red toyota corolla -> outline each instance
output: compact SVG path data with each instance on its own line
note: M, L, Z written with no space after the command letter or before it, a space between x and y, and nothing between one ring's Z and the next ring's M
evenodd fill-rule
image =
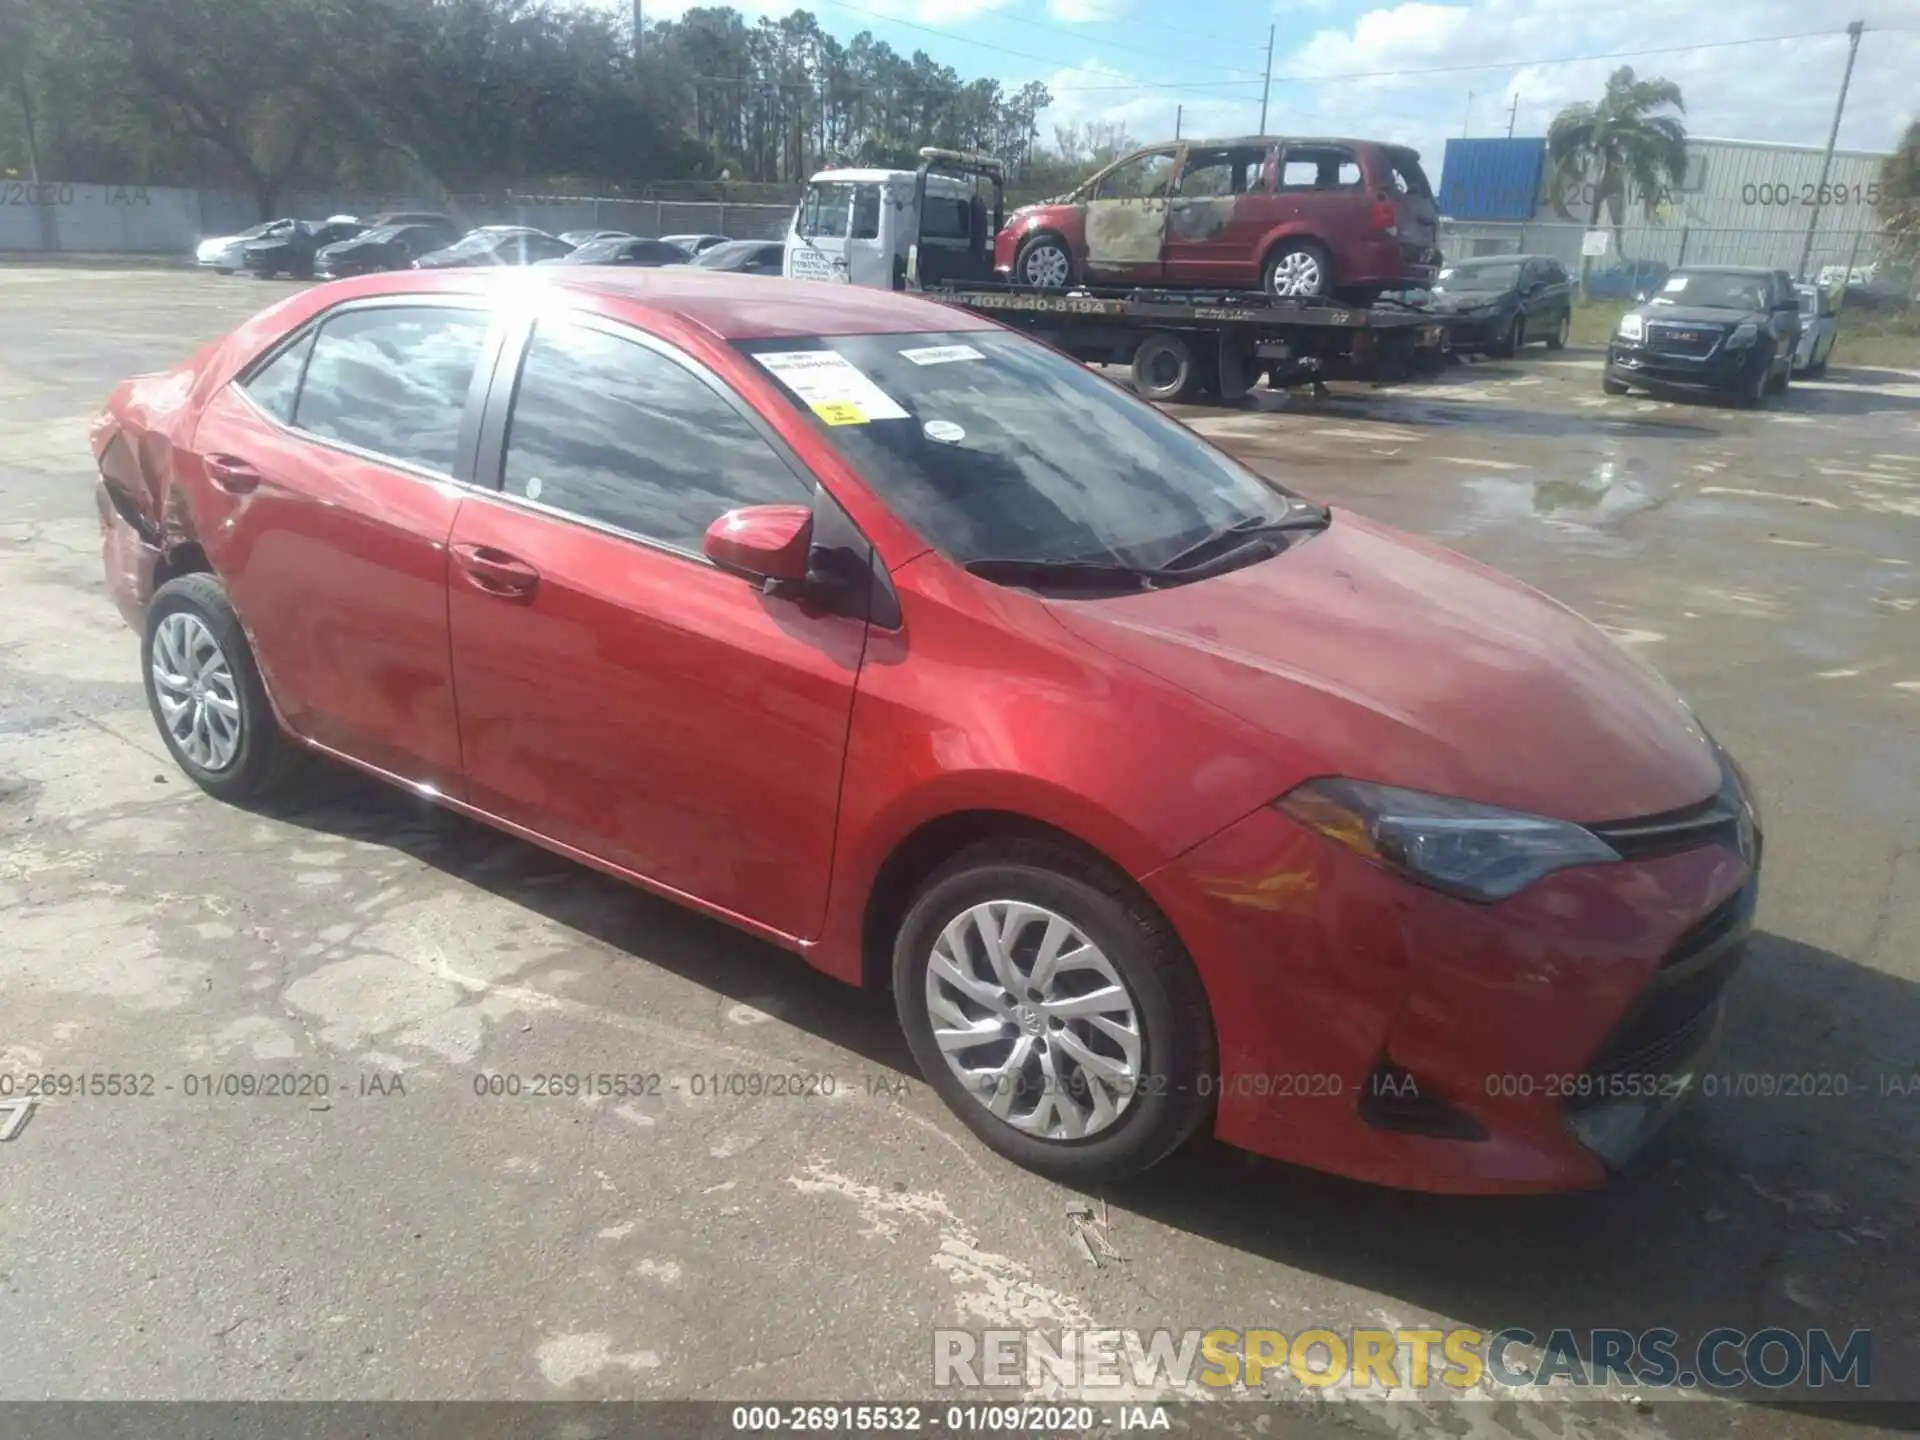
M107 578L143 642L145 685L163 738L184 771L216 797L256 797L315 750L740 926L852 984L888 986L925 1077L987 1145L1074 1183L1140 1171L1202 1129L1257 1152L1392 1185L1480 1193L1596 1185L1688 1094L1751 917L1760 841L1742 775L1669 689L1590 624L1536 592L1454 554L1287 493L1079 364L966 313L902 295L691 270L374 276L301 292L169 372L123 384L93 429Z

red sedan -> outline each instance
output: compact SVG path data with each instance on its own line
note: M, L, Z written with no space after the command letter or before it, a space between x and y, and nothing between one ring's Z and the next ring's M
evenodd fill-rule
M315 751L740 926L852 984L888 986L925 1078L990 1147L1074 1183L1142 1170L1203 1129L1254 1151L1392 1185L1476 1193L1596 1185L1687 1095L1750 921L1760 843L1742 775L1670 690L1590 624L1525 586L1441 549L1288 493L1074 361L965 313L906 296L685 269L373 276L298 293L171 371L121 385L92 430L108 579L142 646L152 713L179 766L216 797L254 798Z

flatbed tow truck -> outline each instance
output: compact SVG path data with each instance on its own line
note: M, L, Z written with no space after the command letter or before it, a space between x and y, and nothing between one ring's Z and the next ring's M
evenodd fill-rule
M1129 365L1137 393L1156 402L1175 402L1207 395L1236 404L1263 380L1271 389L1306 384L1322 394L1327 379L1354 379L1383 384L1437 371L1445 362L1447 321L1421 309L1384 300L1369 307L1251 292L1086 286L1046 291L993 280L991 243L1004 222L1004 174L997 159L951 151L923 148L917 171L826 171L814 177L789 229L784 272L791 277L827 279L921 293L929 299L986 315L1091 364ZM991 187L991 208L979 191L982 181Z

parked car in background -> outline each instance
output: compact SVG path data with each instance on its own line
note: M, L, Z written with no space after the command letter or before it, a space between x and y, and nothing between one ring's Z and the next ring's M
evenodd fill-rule
M414 262L416 268L431 269L528 265L569 254L575 248L555 236L530 227L490 226L474 230L450 246L423 256Z
M1786 271L1753 267L1703 267L1678 270L1670 274L1657 295L1623 316L1610 343L1602 383L1607 394L1625 394L1630 385L1653 390L1696 391L1723 395L1748 408L1762 404L1767 394L1786 392L1801 329L1800 300Z
M665 242L679 247L690 256L697 256L714 247L728 242L730 237L713 234L676 234L659 237Z
M776 276L783 274L784 241L741 240L728 242L706 249L690 262L697 268L752 274Z
M463 224L443 212L435 211L400 211L381 212L369 218L368 223L371 228L390 225L414 224L440 226L452 231L456 236L464 233L471 227Z
M1797 282L1794 289L1799 301L1801 333L1793 352L1793 374L1817 378L1824 375L1837 335L1837 315L1833 288L1825 285Z
M298 222L290 230L247 243L242 247L242 266L259 278L268 279L282 273L300 279L313 279L317 254L321 249L366 232L366 224L355 217L338 215L318 223Z
M391 223L374 226L357 236L321 247L314 255L313 272L316 277L328 279L373 272L408 268L416 259L451 245L460 237L449 220L429 223Z
M606 240L636 238L631 232L613 229L578 229L559 233L557 238L577 247L598 240Z
M1595 269L1587 275L1584 283L1587 296L1594 300L1620 301L1635 300L1658 292L1672 270L1665 262L1653 260L1627 260L1604 269Z
M1569 333L1573 286L1561 262L1545 256L1511 255L1450 262L1442 267L1432 290L1432 311L1449 317L1448 344L1455 351L1482 351L1501 356L1514 356L1527 343L1544 340L1552 351L1565 348Z
M595 265L640 266L683 265L689 263L689 255L679 247L662 240L634 237L603 239L584 243L568 254L541 260L542 265Z
M1176 142L1133 152L1095 174L1064 198L1015 210L996 239L995 272L1017 284L1055 290L1076 283L1140 283L1264 290L1282 296L1371 300L1384 291L1431 284L1439 265L1436 206L1416 150L1364 140L1249 137L1238 139Z
M1377 1183L1467 1194L1598 1187L1697 1089L1753 919L1764 847L1746 776L1654 671L1572 610L1476 561L1293 492L1064 354L976 315L901 293L759 279L590 267L556 272L537 315L486 277L403 271L298 294L171 370L122 383L89 429L108 589L141 638L139 670L158 735L183 775L220 800L258 804L313 751L747 930L847 982L889 992L910 1050L933 1090L987 1147L1079 1188L1159 1164L1197 1135ZM1310 1076L1314 1090L1275 1102L1273 1076Z
M248 242L283 235L301 222L291 217L285 217L257 225L234 235L203 239L196 248L196 263L200 266L214 269L219 274L231 274L243 267L243 248Z

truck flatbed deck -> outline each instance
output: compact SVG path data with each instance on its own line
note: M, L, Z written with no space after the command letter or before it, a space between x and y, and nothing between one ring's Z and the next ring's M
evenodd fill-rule
M1344 377L1385 382L1439 367L1447 321L1421 309L1388 303L1371 306L1234 291L1185 291L1135 287L1087 287L1058 292L994 283L952 283L927 288L926 298L972 310L1033 334L1089 363L1131 364L1136 388L1149 399L1176 402L1208 391L1227 401L1238 401L1262 378L1275 387Z

